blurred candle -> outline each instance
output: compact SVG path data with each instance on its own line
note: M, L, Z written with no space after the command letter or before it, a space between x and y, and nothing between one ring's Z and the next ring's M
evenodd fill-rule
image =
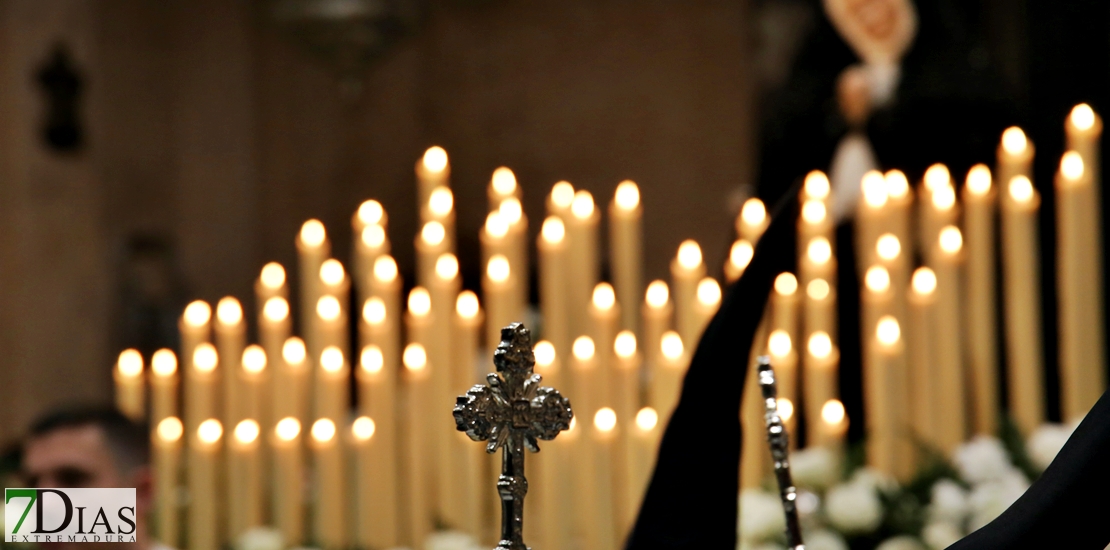
M247 418L252 419L264 426L268 425L269 411L267 400L270 392L268 386L269 374L267 354L259 345L250 345L244 349L240 363L241 367L236 374L240 379L240 411Z
M837 398L839 394L838 387L839 352L833 343L829 333L822 331L811 332L807 342L803 361L804 399L807 426L811 426L808 439L811 445L829 445L835 442L828 431L822 429L822 409L817 406Z
M261 305L271 298L276 297L288 298L288 293L287 278L285 270L283 266L276 262L269 262L262 267L259 278L255 283L255 292L257 303Z
M447 253L440 256L436 263L435 274L429 292L431 300L431 331L434 336L427 341L426 347L431 363L435 368L431 381L434 402L450 402L461 393L451 380L454 375L457 348L453 338L453 323L460 282L458 275L459 266L455 255ZM450 525L459 526L463 525L465 509L461 494L462 489L457 482L454 471L454 446L458 435L453 422L434 422L432 426L438 452L435 461L439 482L438 515Z
M429 381L431 370L424 346L417 341L406 345L402 359L404 366L404 384L407 394L405 417L408 423L407 437L408 447L403 454L407 465L407 477L404 490L407 495L408 509L404 511L408 518L407 543L412 547L423 546L425 539L433 530L434 503L432 499L435 487L434 472L430 463L435 450L431 432L431 398Z
M997 314L995 232L996 198L992 185L990 169L979 163L969 170L962 193L964 208L964 237L967 254L964 300L967 329L967 356L973 391L973 427L976 434L993 434L997 432L997 420L1000 412L997 373L998 364L997 347L998 339L996 321Z
M842 447L843 442L848 426L848 421L843 403L836 399L832 399L824 403L821 409L821 422L822 430L828 437L829 445L838 448Z
M401 368L402 280L398 273L397 265L393 258L386 254L376 259L371 288L371 298L363 302L362 318L365 322L359 326L365 329L363 345L371 342L381 347L387 371L393 373L399 373ZM376 418L379 425L379 437L385 439L385 426L387 419L379 414L370 414L371 418ZM367 317L367 313L374 314Z
M616 301L614 289L609 283L603 282L596 285L593 292L589 309L591 329L589 335L597 349L595 356L595 374L592 380L591 384L597 387L599 394L604 396L602 403L611 406L611 402L609 398L612 380L613 356L614 339L618 331L619 317L619 307Z
M202 343L210 341L210 323L212 311L208 303L200 300L196 300L187 305L178 323L181 340L180 356L184 358L191 358L195 347ZM188 426L186 421L187 431L191 431Z
M242 418L243 412L240 406L240 388L237 374L241 367L240 362L246 342L246 327L243 321L243 310L238 300L230 296L222 299L218 302L216 310L216 322L214 328L217 350L221 359L223 375L222 390L223 399L222 410L223 425L233 426Z
M248 530L263 525L264 486L259 437L261 429L259 423L253 419L247 418L237 424L229 440L228 467L226 480L228 491L228 540L234 540Z
M618 303L625 304L621 314L620 328L641 335L638 319L638 313L632 305L637 303L643 291L643 262L642 209L638 186L632 181L626 180L618 184L609 208L610 224L609 245L611 270Z
M640 407L640 373L641 357L637 350L637 343L635 335L631 330L620 331L614 340L613 351L615 359L612 374L611 396L609 400L616 415L618 424L629 427L617 433L616 451L615 460L623 464L631 448L634 430L630 429L633 425L635 417ZM614 494L616 505L615 510L619 532L623 533L630 529L638 511L641 488L636 485L631 477L632 472L625 463L624 467L618 466L614 468Z
M750 262L754 254L754 249L751 243L742 239L734 242L730 248L729 256L724 266L724 273L727 284L738 280Z
M809 240L806 246L805 253L801 256L798 267L801 279L806 284L815 279L819 278L829 281L836 281L836 261L830 240L824 236L816 236Z
M214 418L208 418L199 423L197 429L191 434L187 474L190 503L188 510L188 550L216 550L221 547L223 537L218 529L222 498L218 496L218 486L220 477L219 462L223 432L222 425Z
M301 423L294 417L290 416L282 419L276 423L270 441L274 466L272 513L273 523L282 533L283 543L290 546L303 544L304 539L304 505L302 497L304 490L303 473L304 463L301 435Z
M177 359L172 350L163 348L154 352L151 359L151 423L156 426L165 418L179 415L178 406L178 389L179 383Z
M426 150L423 156L416 164L417 192L418 205L426 204L433 190L441 186L449 186L450 165L446 151L441 146L432 146Z
M292 367L285 364L283 353L285 344L291 335L291 318L288 301L281 297L274 297L267 300L263 306L259 318L259 340L267 359L268 371L269 406L262 427L267 430L272 426L270 422L296 413L290 408L290 402L294 399L295 391L293 385L295 376L291 371Z
M464 504L461 526L465 526L472 532L479 532L483 527L493 523L493 508L487 509L486 505L499 499L491 483L492 472L486 472L490 462L483 446L474 444L465 434L456 433L450 448L456 459L450 462L455 466L455 475L459 484L459 498ZM478 365L485 365L485 358L479 355L482 337L481 330L484 317L478 297L474 292L467 290L459 293L456 299L452 339L454 357L451 376L453 393L460 396L479 381ZM557 380L551 371L543 369L541 353L537 353L537 371L543 375L545 385L554 387L553 379Z
M865 272L863 290L861 297L861 327L864 337L864 345L867 346L866 342L874 333L873 328L881 316L893 313L892 301L893 295L889 271L880 265L872 266ZM870 348L865 346L865 350Z
M570 207L570 215L564 217L567 243L566 250L566 266L565 273L567 286L566 297L568 313L568 322L573 326L579 326L587 322L589 305L592 290L600 278L598 225L600 217L590 193L584 190L576 191Z
M811 335L818 331L826 333L835 340L838 334L836 297L834 288L824 279L819 278L811 280L806 286L806 292L804 308L805 334Z
M769 224L769 220L766 208L763 202L757 198L750 198L743 204L739 215L736 222L736 228L738 237L752 243L757 243Z
M802 191L803 198L808 199L818 200L823 202L827 201L830 195L831 187L830 183L826 175L822 172L818 170L808 172L804 180Z
M539 262L539 297L545 338L553 344L558 353L563 354L569 353L570 339L568 321L568 309L566 301L566 237L564 223L559 217L552 215L545 220L537 240L537 247Z
M316 310L320 331L320 343L322 347L336 346L343 350L349 349L349 333L348 312L350 281L342 264L336 259L327 259L321 266L319 276L321 283L321 298L317 301Z
M510 263L512 278L511 292L512 300L512 309L518 317L522 315L528 301L529 291L529 265L527 231L527 219L523 213L521 202L518 198L510 197L501 202L498 211L499 215L508 225L505 244L505 254Z
M629 476L628 490L633 514L637 513L649 483L662 430L657 412L652 407L642 407L636 414L630 426L629 446L627 448L625 467Z
M781 331L787 335L790 340L796 339L799 332L798 321L798 312L800 300L798 289L798 279L791 273L785 272L779 274L774 281L773 292L771 296L772 326L772 331Z
M180 543L180 513L177 497L180 490L182 439L184 428L180 420L174 416L166 416L158 421L152 437L152 442L154 477L154 515L157 528L154 539L169 547L177 547Z
M315 388L315 416L319 418L326 418L336 423L346 419L349 411L349 391L348 387L349 371L348 362L343 351L339 347L329 346L322 351L316 371Z
M503 255L508 257L508 236L510 229L509 221L501 214L500 210L494 210L488 213L484 224L479 233L479 240L481 247L481 260L483 265L487 264L489 259L495 255Z
M561 181L554 184L546 202L547 212L549 216L557 216L565 222L570 214L570 210L574 200L576 191L570 183L565 181Z
M275 375L274 400L271 404L271 417L277 419L293 417L299 420L308 418L311 378L311 368L307 360L307 350L303 340L297 337L289 337L283 345L281 353L282 361L278 371Z
M358 529L359 541L369 547L387 548L397 545L400 532L398 521L399 491L398 484L398 461L397 381L399 361L397 343L382 337L389 334L387 318L390 314L381 298L373 297L365 302L361 315L360 330L362 344L357 375L359 391L359 413L374 420L373 442L367 443L367 449L359 448L360 471L367 476L360 485L370 496L369 500L360 500ZM391 314L395 317L400 313L395 311Z
M521 190L516 178L512 170L503 166L494 170L487 191L490 210L495 210L506 198L520 198Z
M425 223L415 241L415 247L417 255L417 264L416 268L417 284L421 286L428 286L434 277L435 263L441 254L450 252L451 248L447 239L446 229L442 223L433 220Z
M602 550L615 550L618 546L617 521L613 504L613 491L614 483L613 460L618 429L616 413L610 408L604 406L593 415L590 450L593 473L589 498L579 500L578 507L584 508L585 516L590 519L586 533L586 548Z
M788 400L792 403L799 402L797 398L798 366L798 355L793 344L793 339L788 332L782 329L773 329L768 338L767 348L770 353L771 364L775 372L779 398ZM796 433L794 420L785 421L789 433ZM791 438L791 446L796 444L795 438Z
M456 242L456 221L454 196L450 188L441 185L432 191L426 203L421 210L421 221L425 224L432 221L438 222L445 228L445 238L448 248L453 250Z
M824 202L816 199L809 199L802 204L801 213L798 224L797 242L798 246L798 275L803 286L816 277L829 276L825 271L823 276L820 267L809 257L811 248L817 243L829 244L832 237L834 229L831 221L827 214L827 208ZM829 247L829 255L831 258L831 243Z
M314 538L321 547L327 549L343 548L347 545L346 524L345 486L344 479L346 472L343 459L343 450L338 441L336 424L331 418L319 418L312 426L310 435L314 461L315 498L314 519Z
M855 220L856 234L856 250L861 251L857 256L858 267L862 269L873 264L877 261L875 254L875 245L878 237L883 233L889 231L890 213L887 206L889 200L886 181L880 172L872 170L865 173L861 180L862 200L858 204Z
M301 321L300 326L310 357L317 357L323 347L318 340L318 318L316 314L317 303L321 297L322 285L319 275L322 264L330 256L330 245L324 225L319 220L311 219L303 224L296 240L296 245L298 252L298 272L300 280Z
M937 410L941 405L935 382L936 365L935 361L936 293L937 280L934 271L927 267L920 267L913 274L908 298L909 306L909 331L908 354L910 371L908 379L913 389L911 396L911 424L914 434L924 442L934 446L938 444L937 426L938 416Z
M137 350L127 349L120 353L113 374L115 385L115 394L116 408L127 417L136 421L141 421L145 416L145 390L143 358Z
M1032 175L1031 170L1035 149L1033 145L1028 139L1025 133L1019 127L1010 127L1003 132L997 152L997 159L996 174L999 182L1010 182L1013 177L1020 175L1028 178Z
M954 226L947 226L940 230L936 247L937 253L933 269L937 278L935 331L936 343L935 365L936 389L939 400L939 410L934 411L938 419L938 441L942 450L950 453L965 440L967 427L965 376L962 350L963 326L960 304L960 265L962 258L962 233Z
M482 281L482 287L487 309L486 342L487 349L495 349L500 341L500 329L514 321L518 321L512 310L511 283L512 275L508 259L503 255L497 254L489 259Z
M688 357L681 336L673 331L667 331L660 339L661 361L653 374L650 395L650 404L664 420L668 419L677 403L688 364Z
M394 544L397 529L394 510L395 493L382 493L384 477L393 478L392 472L380 469L382 449L378 448L377 431L377 424L370 416L358 416L351 425L351 441L355 454L355 519L355 543L364 548L387 548ZM379 510L394 520L387 523L386 518L377 515Z
M663 280L654 280L647 287L643 304L641 308L644 335L643 340L644 357L647 364L646 379L653 384L654 379L663 362L661 343L663 334L671 329L673 313L673 307L669 297L668 285Z
M671 263L672 287L675 316L675 329L679 334L685 344L691 347L698 341L700 335L698 319L695 312L697 285L706 274L706 270L700 247L694 240L686 240L681 243L675 258Z
M388 217L383 207L379 201L371 199L362 202L352 217L352 258L351 262L354 281L359 298L365 296L368 291L366 287L368 280L372 273L373 261L381 254L389 252L389 243L386 232Z
M923 255L928 263L933 261L936 248L935 243L942 228L956 223L959 216L959 210L956 204L956 195L949 170L942 164L934 164L926 171L920 192L922 196L919 209L919 244L923 251Z
M696 294L696 298L694 312L698 322L698 334L702 333L712 318L716 313L720 305L722 297L722 293L720 285L717 280L711 277L705 277L698 284Z
M904 361L904 350L899 322L892 316L887 315L880 318L875 326L871 345L875 350L872 354L874 365L866 374L870 375L869 382L865 376L866 392L865 406L871 413L866 416L868 427L868 464L884 473L902 479L902 473L907 471L911 457L903 453L901 440L905 439L905 401L900 399L902 392L899 377Z
M886 193L888 197L888 209L890 213L890 225L888 229L894 236L898 238L899 242L909 248L913 242L912 237L912 227L913 215L912 210L914 197L908 179L901 170L890 170L883 175L886 186ZM908 275L910 260L910 254L903 254L905 261L905 271Z
M1010 179L1001 203L1002 263L1006 352L1010 412L1024 436L1029 436L1044 420L1044 394L1041 300L1040 258L1038 219L1040 198L1027 176L1020 175Z
M219 389L217 368L219 360L216 348L211 344L206 342L195 346L185 378L185 424L187 432L192 425L194 432L203 420L217 416L219 410L218 393Z

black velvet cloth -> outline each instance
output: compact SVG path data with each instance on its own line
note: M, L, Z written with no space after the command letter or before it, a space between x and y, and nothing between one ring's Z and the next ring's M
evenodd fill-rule
M1105 499L1110 493L1110 393L1104 393L1043 474L1012 506L992 522L949 547L953 550L1035 549L1056 548L1103 550L1110 542L1110 514Z
M655 469L636 522L627 542L627 549L735 548L741 443L740 404L748 367L749 353L775 277L792 265L794 253L793 228L797 215L796 189L774 211L772 222L757 245L752 260L741 278L728 289L719 309L708 325L697 346L685 378L679 402L664 432Z

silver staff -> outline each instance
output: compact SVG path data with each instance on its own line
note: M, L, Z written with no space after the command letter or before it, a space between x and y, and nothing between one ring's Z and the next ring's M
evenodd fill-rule
M789 436L778 411L776 382L769 356L759 356L758 361L758 376L765 404L765 422L776 476L785 513L787 547L793 550L804 550L800 524L796 506L797 492L792 481L789 466Z

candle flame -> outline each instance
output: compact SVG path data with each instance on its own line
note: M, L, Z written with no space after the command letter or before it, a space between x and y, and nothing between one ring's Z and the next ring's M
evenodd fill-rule
M549 216L544 222L541 229L542 238L548 243L553 244L557 244L562 242L565 236L565 226L560 218L553 216Z
M1029 178L1023 175L1014 176L1010 181L1009 186L1009 194L1014 201L1020 203L1026 203L1032 200L1034 196L1034 189Z
M410 292L408 298L408 309L410 313L416 316L424 316L429 314L431 306L431 301L430 294L424 287L415 287Z
M940 249L947 254L954 254L960 251L962 247L963 241L962 235L959 229L955 226L949 225L940 230L938 241Z
M306 347L303 340L297 337L290 337L283 343L282 354L284 361L291 366L299 365L305 361L306 357Z
M818 301L826 299L829 295L831 291L829 283L823 279L817 278L808 283L806 291L809 298Z
M969 170L966 180L967 191L974 195L981 196L986 195L990 190L992 183L992 178L990 170L985 164L977 164Z
M324 224L316 219L310 219L303 224L299 234L300 241L304 245L311 248L319 247L323 244L326 238L326 232Z
M473 319L478 316L480 309L479 299L475 293L469 290L464 290L458 296L456 302L456 311L459 316L465 319Z
M544 340L540 340L534 347L533 352L536 362L536 366L544 369L548 369L552 368L556 358L556 351L554 346L551 342Z
M662 335L660 345L663 356L669 360L674 361L680 358L684 352L684 345L680 335L674 331L667 331Z
M950 185L947 184L935 187L932 191L932 203L935 209L942 211L947 211L954 207L956 198L954 188Z
M616 304L615 292L612 286L606 282L601 282L596 285L592 294L592 305L597 309L603 311L610 311Z
M832 257L832 252L831 245L828 239L822 236L818 236L811 239L807 247L807 256L813 264L823 265L829 262Z
M425 223L421 231L421 238L424 243L429 246L437 246L443 243L446 236L446 230L442 223L435 221Z
M787 272L783 272L776 276L774 283L775 292L780 295L787 296L791 296L796 293L798 286L797 278L791 273Z
M242 320L243 315L243 311L239 302L236 298L228 296L223 298L218 302L216 310L216 316L219 323L225 326L231 326L239 324Z
M901 246L898 237L890 233L886 233L878 238L876 244L876 251L878 256L882 259L887 261L891 261L897 258L901 251Z
M492 281L498 283L502 283L508 280L511 274L509 261L504 255L496 254L489 258L486 273L487 277Z
M117 369L121 376L128 377L134 377L141 376L144 365L143 359L140 353L134 349L128 349L121 352L117 361Z
M193 364L196 370L203 372L212 372L216 367L218 363L218 356L216 348L210 343L205 342L197 345L194 349L193 356Z
M267 300L263 307L263 315L265 319L271 322L280 322L285 320L289 314L289 304L283 297L272 297Z
M459 264L455 255L450 253L446 253L439 256L435 265L435 273L440 280L447 281L453 280L458 275L459 269Z
M334 321L338 319L343 311L337 297L330 295L324 295L318 299L316 310L318 317L326 321Z
M184 428L180 419L171 416L164 418L158 423L156 431L160 440L167 442L175 442L181 439L184 432Z
M448 167L448 156L446 151L440 146L431 146L424 154L422 158L422 163L425 169L430 172L437 173L442 172Z
M951 178L949 170L945 164L937 163L928 167L924 176L924 185L927 190L932 191L936 191L939 187L951 186Z
M491 179L491 186L496 195L503 197L507 197L513 195L516 191L518 183L515 175L512 170L503 166L494 170Z
M319 275L321 280L325 285L334 286L341 284L345 278L345 271L342 264L337 259L326 259L321 265Z
M585 220L592 216L594 211L594 201L592 195L587 191L583 190L579 190L575 192L573 200L571 204L571 212L576 219Z
M551 193L551 201L554 206L561 209L566 209L571 207L575 196L575 191L572 185L568 182L564 181L560 181L553 185Z
M754 248L751 243L746 240L741 239L734 242L730 249L729 261L737 271L743 271L750 263L754 254Z
M861 179L861 189L864 201L869 207L876 209L881 208L886 205L888 198L886 186L886 181L882 174L876 170L870 170L863 175Z
M327 372L332 373L338 373L343 369L345 362L344 354L342 350L335 346L328 346L321 352L320 363L322 369Z
M931 294L935 291L937 284L937 280L934 271L927 267L920 267L914 271L911 280L911 285L915 293L921 295L927 295Z
M293 417L285 417L278 422L275 427L275 434L281 441L291 441L295 439L299 436L301 429L300 421Z
M244 445L250 444L257 440L260 433L260 428L258 422L252 419L246 419L239 422L236 426L233 433L237 442Z
M824 359L830 356L832 352L832 343L831 338L827 332L821 331L817 331L811 334L807 345L807 349L811 356L820 359Z
M692 240L685 240L679 246L677 254L677 260L680 267L687 270L692 270L697 268L702 262L702 253L700 247L696 241Z
M616 428L617 419L615 412L610 407L603 407L596 412L594 418L594 425L596 429L602 432L609 432Z
M830 399L822 406L821 413L822 420L828 425L838 425L845 420L846 412L843 405L838 399Z
M499 211L495 210L490 212L487 216L484 227L487 234L495 238L502 238L508 233L509 225L507 221Z
M743 205L741 211L741 218L743 222L749 226L756 227L760 226L766 221L767 213L764 203L759 198L749 198Z
M262 267L260 275L260 281L263 286L271 290L280 288L285 284L286 276L285 270L282 265L276 262L269 262Z
M402 359L404 366L410 371L416 372L421 371L427 366L427 356L425 348L420 343L410 343L405 348L403 352Z
M520 200L515 197L510 197L501 201L498 210L500 217L510 226L514 226L521 222L523 215L522 206Z
M223 434L223 429L221 424L218 420L210 418L200 423L197 430L197 436L200 441L207 444L212 444L219 441Z
M658 423L658 414L652 407L644 407L638 411L635 418L635 422L638 429L643 432L648 432L654 429Z
M177 369L177 359L173 351L169 349L163 348L154 352L151 361L151 370L156 376L163 377L173 376Z
M362 310L362 316L365 322L371 325L378 325L385 321L387 313L386 307L383 300L379 297L371 297L365 301Z
M880 318L876 326L876 337L878 342L886 346L894 345L900 339L901 333L899 323L893 316L888 315Z
M453 194L451 190L444 186L439 186L430 193L428 203L429 211L435 216L441 218L450 214L453 208Z
M595 351L595 345L592 339L588 336L580 336L572 343L572 353L574 357L580 361L585 361L593 358Z
M614 196L614 203L618 209L625 211L631 211L637 208L640 202L640 193L637 184L630 180L623 180L616 188Z
M1075 151L1068 151L1062 156L1060 166L1060 172L1063 177L1073 182L1080 180L1083 176L1085 170L1083 159L1079 153Z
M804 222L812 225L816 225L824 222L827 215L827 210L823 202L815 200L806 200L802 207L802 217Z
M888 271L884 266L872 266L866 271L865 278L865 285L868 290L874 293L882 293L887 291L890 286L890 277Z
M822 200L828 198L831 188L827 175L820 171L814 170L807 174L804 181L804 192L806 196L813 199Z
M1014 126L1006 129L1002 135L1002 146L1004 151L1011 156L1017 156L1025 153L1028 146L1028 140L1026 135L1021 128Z
M382 255L375 260L373 270L375 278L380 282L387 283L394 281L398 275L398 268L395 260L390 255Z
M336 433L336 428L335 424L331 419L325 418L320 418L314 422L311 431L311 435L314 440L319 443L326 443L332 440Z
M721 288L718 282L712 277L706 277L699 282L696 291L697 301L704 307L717 307L720 303L722 296Z
M906 197L909 192L909 183L905 174L899 170L895 169L887 172L884 177L885 179L887 193L890 197L898 199Z
M1069 117L1070 124L1080 131L1085 131L1089 130L1094 126L1096 118L1093 109L1086 103L1082 103L1075 106L1071 111Z
M792 402L790 399L783 397L779 397L777 400L777 409L780 417L783 422L787 422L792 418L794 411L794 407Z
M380 347L374 344L369 344L363 348L360 354L360 367L365 371L372 374L380 372L384 366L384 356Z
M361 240L364 245L369 248L374 249L381 247L385 243L386 237L385 229L379 225L373 224L365 226L360 235Z
M666 282L659 280L653 280L647 287L645 295L645 302L650 308L657 309L665 307L669 300L669 290Z
M637 348L637 341L635 335L630 331L626 330L618 333L614 340L614 351L617 356L623 359L627 359L632 357L636 354Z
M370 199L361 203L357 211L357 217L359 221L365 225L380 225L383 221L385 212L381 203L376 200Z
M207 302L196 300L187 305L184 311L183 316L185 324L194 327L200 327L206 325L209 321L211 317L211 309Z
M253 344L244 349L241 362L243 369L248 372L256 374L261 372L267 367L267 357L263 347Z
M369 416L359 416L352 424L352 436L357 440L363 442L370 440L376 432L376 424Z
M780 358L789 355L792 349L792 343L790 335L785 330L777 329L770 334L768 341L768 349L772 355Z

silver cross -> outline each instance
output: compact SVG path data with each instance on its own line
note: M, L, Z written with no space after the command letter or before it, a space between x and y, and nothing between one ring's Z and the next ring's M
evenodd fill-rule
M788 461L789 447L789 436L778 412L775 376L768 356L759 356L758 361L758 377L765 404L765 421L774 467L786 518L786 531L787 547L792 550L804 550L799 519L796 504L797 492L792 482Z

